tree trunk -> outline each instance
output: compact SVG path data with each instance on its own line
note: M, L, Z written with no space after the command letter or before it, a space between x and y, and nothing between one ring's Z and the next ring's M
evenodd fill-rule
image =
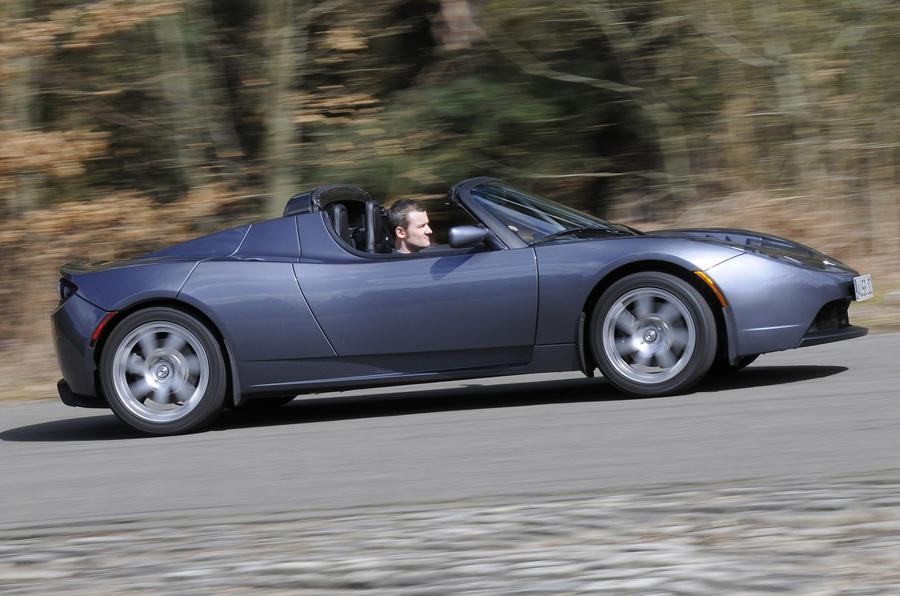
M760 30L765 32L762 43L763 51L771 65L766 68L773 83L777 111L781 113L790 126L791 132L790 138L782 140L784 153L788 155L796 170L794 182L808 189L825 178L821 148L826 145L815 125L811 110L811 104L792 58L789 32L785 30L777 5L771 0L753 0L752 9Z
M290 0L272 1L266 3L265 23L268 59L266 73L269 86L264 114L266 134L266 165L268 170L267 189L267 213L271 216L280 215L287 200L296 189L294 170L298 163L297 155L296 130L288 98L295 82L298 69L297 64L305 59L305 31L299 31L295 21L294 2ZM298 38L303 38L303 47L295 47Z
M227 103L222 91L224 85L217 83L221 76L206 49L214 43L212 17L206 2L187 5L185 12L155 19L155 32L160 47L162 67L161 85L165 96L172 107L171 125L173 130L176 162L188 189L193 189L210 180L215 173L213 166L220 166L223 159L240 156L240 146L233 128L231 116L226 113Z
M40 57L23 54L8 59L2 67L5 78L0 86L0 130L6 133L19 133L37 130L37 123L34 118L36 93L32 73L39 71ZM9 173L6 181L0 183L0 195L3 199L3 204L0 210L4 216L15 217L26 211L37 207L41 194L40 190L43 177L39 172L20 171ZM31 9L32 0L20 0L6 4L11 13L4 18L25 17Z
M474 22L472 8L468 0L440 0L440 8L432 22L432 29L435 36L444 50L450 51L470 48L474 42L483 37L483 32Z
M627 84L638 89L630 93L655 129L667 187L670 195L678 202L691 201L697 198L696 188L693 182L690 161L690 148L687 132L680 122L678 114L666 100L665 95L667 81L659 81L653 73L643 74L647 69L645 65L635 63L644 60L641 56L644 50L622 18L605 0L600 0L588 13L601 29L620 69L625 75Z

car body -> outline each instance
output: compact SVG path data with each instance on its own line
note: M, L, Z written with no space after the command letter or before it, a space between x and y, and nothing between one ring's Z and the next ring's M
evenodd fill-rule
M58 385L62 401L69 405L110 407L126 423L146 433L167 434L190 431L209 424L223 407L279 402L307 392L499 375L580 370L592 377L596 368L619 390L640 396L685 392L712 368L738 368L763 353L858 337L867 331L848 322L850 302L869 295L870 279L835 260L790 240L742 230L698 229L646 233L598 219L487 177L469 179L451 187L449 198L448 242L411 255L395 254L384 208L358 187L334 184L294 196L281 217L226 230L130 260L92 266L64 265L58 287L60 303L52 317L57 355L63 378Z

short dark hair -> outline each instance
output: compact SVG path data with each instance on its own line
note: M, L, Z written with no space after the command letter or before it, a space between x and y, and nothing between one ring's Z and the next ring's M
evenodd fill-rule
M397 201L391 206L388 215L392 233L398 227L406 228L409 224L408 215L410 212L419 211L426 212L425 206L420 202L414 199L405 198Z

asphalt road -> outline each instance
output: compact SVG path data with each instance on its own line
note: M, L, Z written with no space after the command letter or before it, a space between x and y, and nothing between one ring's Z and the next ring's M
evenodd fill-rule
M509 378L458 384L427 385L313 396L269 413L230 412L210 431L186 436L155 438L134 435L106 411L69 408L56 401L0 406L0 529L90 522L344 509L370 505L431 504L465 499L590 494L670 485L798 480L813 484L819 479L894 476L900 467L900 375L896 368L900 334L882 334L834 344L763 356L748 368L727 377L707 380L690 395L649 399L627 399L601 380L569 375Z

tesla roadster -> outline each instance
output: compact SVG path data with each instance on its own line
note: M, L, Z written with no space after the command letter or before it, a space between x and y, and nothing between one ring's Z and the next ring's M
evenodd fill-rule
M450 190L446 216L428 212L447 237L415 255L395 254L384 207L357 186L324 186L290 198L282 217L218 232L127 261L92 266L64 265L58 284L59 304L52 317L55 345L62 376L57 388L65 405L109 407L123 422L148 434L175 434L203 428L226 407L281 403L303 393L368 386L554 371L599 372L617 390L642 397L685 392L712 369L740 369L760 354L858 337L868 330L849 324L848 306L872 295L871 279L832 258L797 243L770 235L731 229L688 229L646 233L596 218L488 177L461 181Z

